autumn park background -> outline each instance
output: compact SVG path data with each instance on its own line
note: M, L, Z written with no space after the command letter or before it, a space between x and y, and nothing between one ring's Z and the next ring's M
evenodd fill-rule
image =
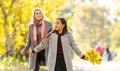
M42 9L46 16L46 17L52 24L53 26L55 18L60 17L64 17L67 21L68 25L68 29L73 35L78 45L83 52L84 52L89 49L95 47L95 46L99 41L103 46L107 46L109 47L111 52L116 54L115 58L114 56L114 61L118 62L119 64L120 60L120 0L0 0L0 71L28 71L28 51L24 56L20 54L20 50L25 47L27 41L28 23L30 22L32 14L32 10L36 7L38 7ZM73 55L73 59L77 56ZM47 68L45 67L41 68L43 69Z

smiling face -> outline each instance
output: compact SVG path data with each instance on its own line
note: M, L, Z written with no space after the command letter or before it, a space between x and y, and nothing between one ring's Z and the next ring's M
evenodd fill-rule
M60 19L56 19L54 27L55 30L63 32L62 31L64 27L64 24L62 24Z
M43 15L41 11L40 10L36 10L34 13L34 19L37 20L41 20L43 17Z

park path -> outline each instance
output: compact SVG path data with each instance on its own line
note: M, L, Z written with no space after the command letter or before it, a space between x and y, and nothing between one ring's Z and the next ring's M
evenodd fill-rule
M74 60L73 63L73 67L74 71L120 71L120 63L113 61L107 62L103 62L99 65L92 65L90 62L82 60L81 61L77 60Z

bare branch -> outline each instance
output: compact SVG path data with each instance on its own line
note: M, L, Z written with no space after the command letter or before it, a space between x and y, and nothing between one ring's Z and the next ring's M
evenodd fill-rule
M5 10L5 9L1 3L0 2L0 6L2 10L2 15L4 16L2 16L5 21L4 22L5 24L3 25L7 24L7 16L8 16Z
M12 0L10 7L8 14L11 12L12 8L13 4L14 6L15 0Z

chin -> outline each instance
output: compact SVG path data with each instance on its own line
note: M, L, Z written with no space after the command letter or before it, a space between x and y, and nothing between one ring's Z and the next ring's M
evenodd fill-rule
M41 20L43 18L38 18L38 20Z
M55 30L57 31L59 29L56 28Z

